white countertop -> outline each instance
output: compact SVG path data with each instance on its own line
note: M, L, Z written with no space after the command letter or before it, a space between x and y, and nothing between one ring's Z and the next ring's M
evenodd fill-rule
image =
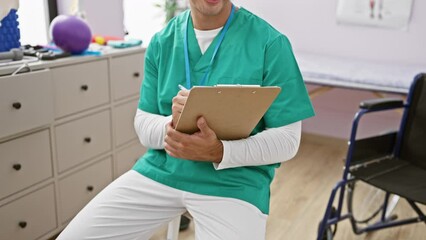
M20 61L1 62L0 67L0 76L9 75L16 71L20 67L24 64L28 65L32 71L49 68L65 65L76 63L81 63L87 61L91 61L95 59L104 59L110 57L114 57L127 54L131 52L144 52L145 48L139 46L135 47L119 49L116 49L106 46L95 50L99 50L102 54L100 56L90 55L80 55L61 58L54 60L43 60L45 61L38 60L34 61L34 58L29 57L24 59ZM92 51L96 49L90 49Z

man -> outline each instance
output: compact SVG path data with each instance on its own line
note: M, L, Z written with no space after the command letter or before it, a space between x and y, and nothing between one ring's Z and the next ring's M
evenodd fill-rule
M146 52L144 76L139 104L135 120L135 128L142 144L150 148L131 170L112 183L90 202L66 228L59 239L148 239L158 228L188 210L194 217L196 239L264 239L269 208L270 183L273 179L275 169L281 162L292 158L296 153L300 142L301 120L314 115L302 78L287 38L264 21L243 8L237 8L228 0L190 0L190 9L171 20L167 26L153 37ZM236 84L250 84L281 87L281 92L253 131L252 136L246 139L231 141L220 141L209 127L207 118L199 117L197 124L200 131L191 135L178 132L174 128L190 91L178 89L179 83L189 89L195 85Z

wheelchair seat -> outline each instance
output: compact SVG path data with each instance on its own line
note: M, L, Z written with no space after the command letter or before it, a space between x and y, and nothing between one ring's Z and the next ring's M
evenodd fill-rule
M426 204L426 170L416 166L407 161L404 161L394 157L390 157L380 161L369 164L368 167L361 167L355 170L350 171L353 176L387 192L397 195L401 197L411 199L416 202Z

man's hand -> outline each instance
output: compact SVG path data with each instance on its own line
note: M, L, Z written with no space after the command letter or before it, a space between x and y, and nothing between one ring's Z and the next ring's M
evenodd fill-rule
M167 129L167 133L165 137L165 149L168 154L173 157L191 160L204 161L220 163L222 159L223 155L223 146L221 141L217 137L215 133L208 125L206 121L202 116L197 121L197 126L201 130L191 135L182 133L177 131L173 128L171 124L168 124Z
M176 96L172 99L172 124L173 128L175 127L182 111L185 104L187 100L187 98L189 94L189 90L180 90Z

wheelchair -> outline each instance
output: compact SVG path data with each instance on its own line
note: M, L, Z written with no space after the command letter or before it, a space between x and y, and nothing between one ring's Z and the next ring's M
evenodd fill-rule
M349 219L353 231L356 235L381 229L421 222L426 223L426 217L417 204L426 204L426 73L422 73L415 76L409 91L407 101L396 99L377 99L360 102L360 109L354 117L342 178L332 190L323 218L319 223L317 240L331 240L336 232L338 223L343 220ZM403 107L403 114L398 132L397 131L356 140L357 129L362 116L368 113L389 110ZM360 215L354 214L354 198L366 197L355 193L361 183L379 194L380 199L374 200L376 207L360 220ZM417 216L399 220L397 216L391 214L391 208L399 198L405 199ZM347 212L343 213L343 204L346 196ZM372 197L367 197L366 201L372 201Z

